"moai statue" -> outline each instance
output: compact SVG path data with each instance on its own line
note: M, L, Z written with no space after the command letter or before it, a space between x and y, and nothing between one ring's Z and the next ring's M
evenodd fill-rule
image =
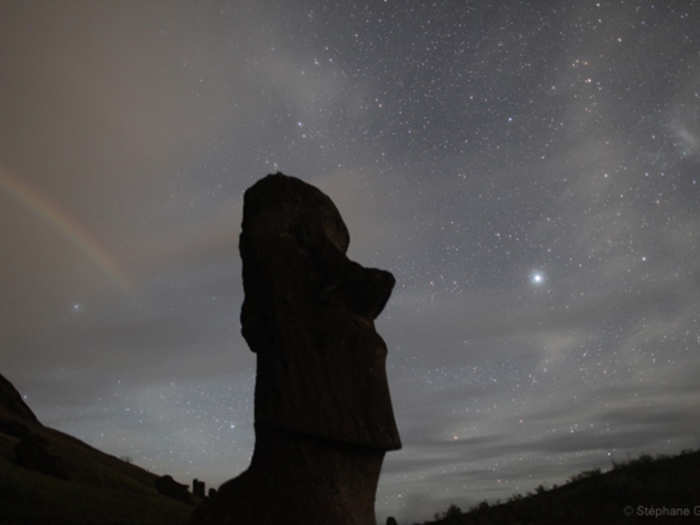
M201 505L193 515L192 524L376 525L374 506L376 489L384 454L401 446L391 402L385 368L387 346L375 330L374 320L385 306L395 282L390 272L361 266L346 257L350 235L332 199L310 184L279 173L262 178L245 192L242 231L239 242L245 297L241 313L242 334L257 358L255 397L255 446L251 464L245 472L221 486L215 497Z

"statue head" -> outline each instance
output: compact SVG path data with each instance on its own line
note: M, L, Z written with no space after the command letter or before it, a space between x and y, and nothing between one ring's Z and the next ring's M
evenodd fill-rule
M390 272L362 266L348 259L349 233L337 209L329 197L313 186L293 177L279 173L263 178L247 190L244 197L243 223L239 244L243 265L243 282L245 297L241 313L242 334L257 357L255 404L256 428L274 429L381 450L397 449L401 446L392 408L385 368L386 345L374 328L374 320L386 305L395 281Z

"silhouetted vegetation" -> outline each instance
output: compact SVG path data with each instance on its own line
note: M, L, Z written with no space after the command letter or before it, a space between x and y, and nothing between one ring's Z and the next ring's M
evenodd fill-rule
M446 511L442 514L438 513L435 514L434 518L442 523L458 523L457 519L458 520L463 514L459 506L451 504Z
M696 483L700 468L700 451L685 450L675 456L659 455L653 458L649 453L621 463L613 462L612 467L605 472L598 468L584 471L571 477L566 484L549 488L539 485L534 493L512 495L505 503L483 501L465 512L452 503L445 513L437 513L432 521L422 525L554 524L563 523L630 523L644 519L651 519L655 524L699 520L700 516L696 515L700 504L700 484Z

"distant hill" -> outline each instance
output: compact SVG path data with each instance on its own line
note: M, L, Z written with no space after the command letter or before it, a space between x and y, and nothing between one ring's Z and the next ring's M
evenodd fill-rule
M0 374L0 525L28 524L83 525L89 524L112 525L177 525L186 522L193 508L191 504L161 494L156 488L157 475L98 450L71 436L42 425L10 382ZM186 489L182 486L176 486L179 495Z
M605 524L648 523L659 524L700 522L700 451L685 451L675 456L658 456L654 458L648 455L620 464L615 464L611 470L603 472L599 469L582 472L562 486L546 489L540 485L535 493L524 496L517 494L504 503L489 504L484 502L464 513L454 504L434 520L422 525L465 525L526 524L539 525L600 523Z

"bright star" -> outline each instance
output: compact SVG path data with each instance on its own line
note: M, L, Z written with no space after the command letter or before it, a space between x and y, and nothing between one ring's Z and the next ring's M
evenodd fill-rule
M545 278L543 273L539 271L534 271L531 275L530 279L533 284L538 285L542 284L544 282Z
M74 303L72 306L72 310L75 312L79 312L81 309L81 305L78 303Z

